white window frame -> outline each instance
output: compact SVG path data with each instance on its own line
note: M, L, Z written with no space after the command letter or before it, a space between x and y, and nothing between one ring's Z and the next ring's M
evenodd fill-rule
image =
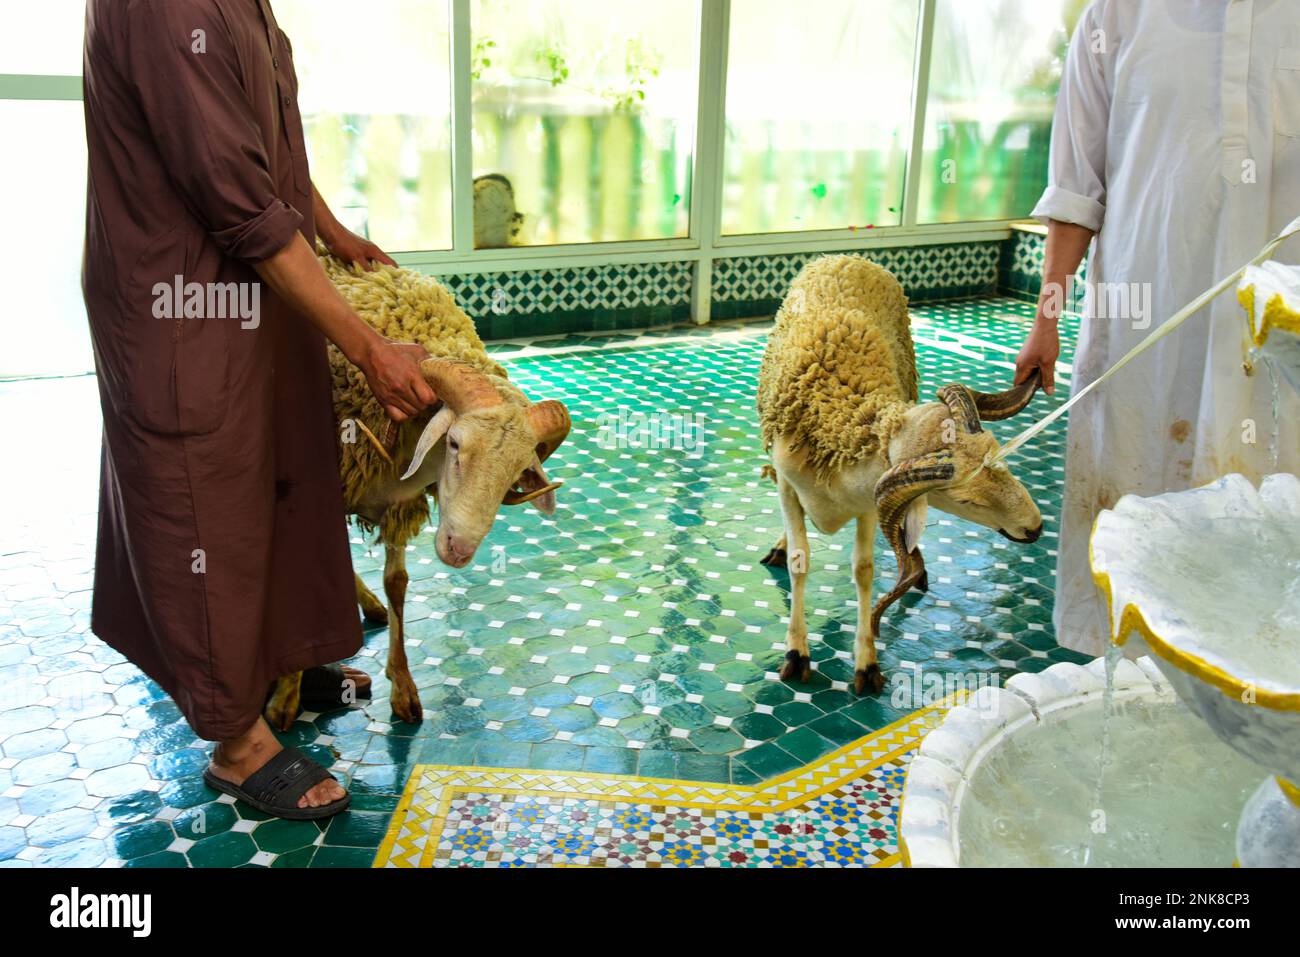
M473 248L473 179L471 59L472 55L471 0L450 0L452 92L452 179L453 243L451 249L395 253L397 261L431 275L465 274L674 261L692 263L694 274L691 314L696 323L710 320L713 265L720 258L1006 240L1010 236L1010 220L923 225L917 222L928 93L937 0L919 0L918 24L909 149L904 182L902 224L865 230L840 229L723 236L720 229L728 46L732 0L701 0L697 117L693 162L689 236L663 240L532 246L477 250ZM81 77L0 74L0 99L81 100Z

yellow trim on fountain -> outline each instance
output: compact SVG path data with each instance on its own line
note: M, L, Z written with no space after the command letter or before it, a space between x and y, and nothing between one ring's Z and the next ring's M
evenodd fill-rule
M1238 299L1248 315L1251 338L1257 347L1263 347L1273 329L1281 329L1300 336L1300 314L1289 307L1281 293L1276 293L1266 302L1260 322L1256 323L1255 296L1255 286L1251 285L1238 288Z
M1300 711L1300 693L1286 693L1270 691L1243 680L1200 658L1175 646L1156 633L1146 621L1140 609L1131 603L1126 604L1120 615L1120 628L1116 631L1113 592L1108 574L1097 570L1091 535L1089 545L1090 570L1094 581L1104 594L1107 602L1111 641L1122 648L1132 630L1141 634L1152 651L1179 669L1245 703L1254 704L1277 711ZM1094 521L1093 534L1097 531Z

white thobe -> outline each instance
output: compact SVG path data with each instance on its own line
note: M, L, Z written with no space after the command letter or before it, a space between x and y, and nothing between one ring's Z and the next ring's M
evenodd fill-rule
M1085 307L1070 386L1076 391L1095 379L1167 318L1216 281L1242 266L1300 213L1300 0L1098 0L1084 12L1071 45L1061 85L1052 140L1049 185L1033 214L1098 230L1089 261L1088 282L1103 284ZM1243 310L1228 293L1079 403L1070 414L1058 560L1055 623L1061 645L1098 655L1108 646L1107 607L1091 576L1087 546L1095 517L1126 493L1147 495L1196 487L1233 471L1256 481L1272 471L1300 472L1300 398L1283 385L1276 416L1270 376L1261 368L1249 379L1242 369ZM1121 283L1150 291L1149 313L1114 316ZM1277 260L1300 263L1300 238L1281 247Z

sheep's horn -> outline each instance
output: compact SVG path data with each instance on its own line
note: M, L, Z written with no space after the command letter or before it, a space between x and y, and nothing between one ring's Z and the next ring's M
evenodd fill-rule
M538 442L537 454L540 461L544 462L565 440L571 428L571 418L564 404L555 400L548 400L530 406L528 410L529 421Z
M443 359L429 359L421 362L421 370L438 398L448 405L459 415L477 409L493 407L501 404L503 400L489 379L481 372L462 362Z
M974 401L981 420L988 421L999 421L1014 416L1026 408L1041 383L1041 370L1035 369L1032 375L1024 382L1004 392L989 394L973 392Z
M405 481L418 473L424 461L429 454L445 436L456 420L456 413L449 403L445 405L428 421L419 438L411 460L406 470L400 477L400 481Z
M899 464L884 474L875 486L875 501L881 530L894 550L899 570L895 587L878 601L872 612L871 621L872 634L878 636L880 620L886 609L922 580L925 573L924 563L919 548L908 551L905 538L904 520L908 507L920 496L932 490L951 484L956 476L956 465L951 450L941 450Z
M515 489L508 490L503 500L503 504L509 506L521 505L530 502L562 487L564 483L559 480L530 491L525 492Z
M974 434L982 431L976 396L972 390L962 384L952 384L942 387L938 392L938 398L948 407L953 418L967 434Z

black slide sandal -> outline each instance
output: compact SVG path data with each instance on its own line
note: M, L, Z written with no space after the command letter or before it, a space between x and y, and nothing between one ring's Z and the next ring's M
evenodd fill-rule
M343 698L348 680L341 666L334 664L315 667L303 671L300 688L300 706L303 710L318 713L322 713L347 707L354 702ZM372 698L372 685L354 688L356 700L363 700Z
M208 786L230 795L267 814L286 820L317 820L333 816L346 809L350 803L349 794L327 805L302 808L297 806L298 800L313 787L323 781L332 778L328 771L295 748L285 748L274 756L240 785L218 778L208 767L202 776Z

